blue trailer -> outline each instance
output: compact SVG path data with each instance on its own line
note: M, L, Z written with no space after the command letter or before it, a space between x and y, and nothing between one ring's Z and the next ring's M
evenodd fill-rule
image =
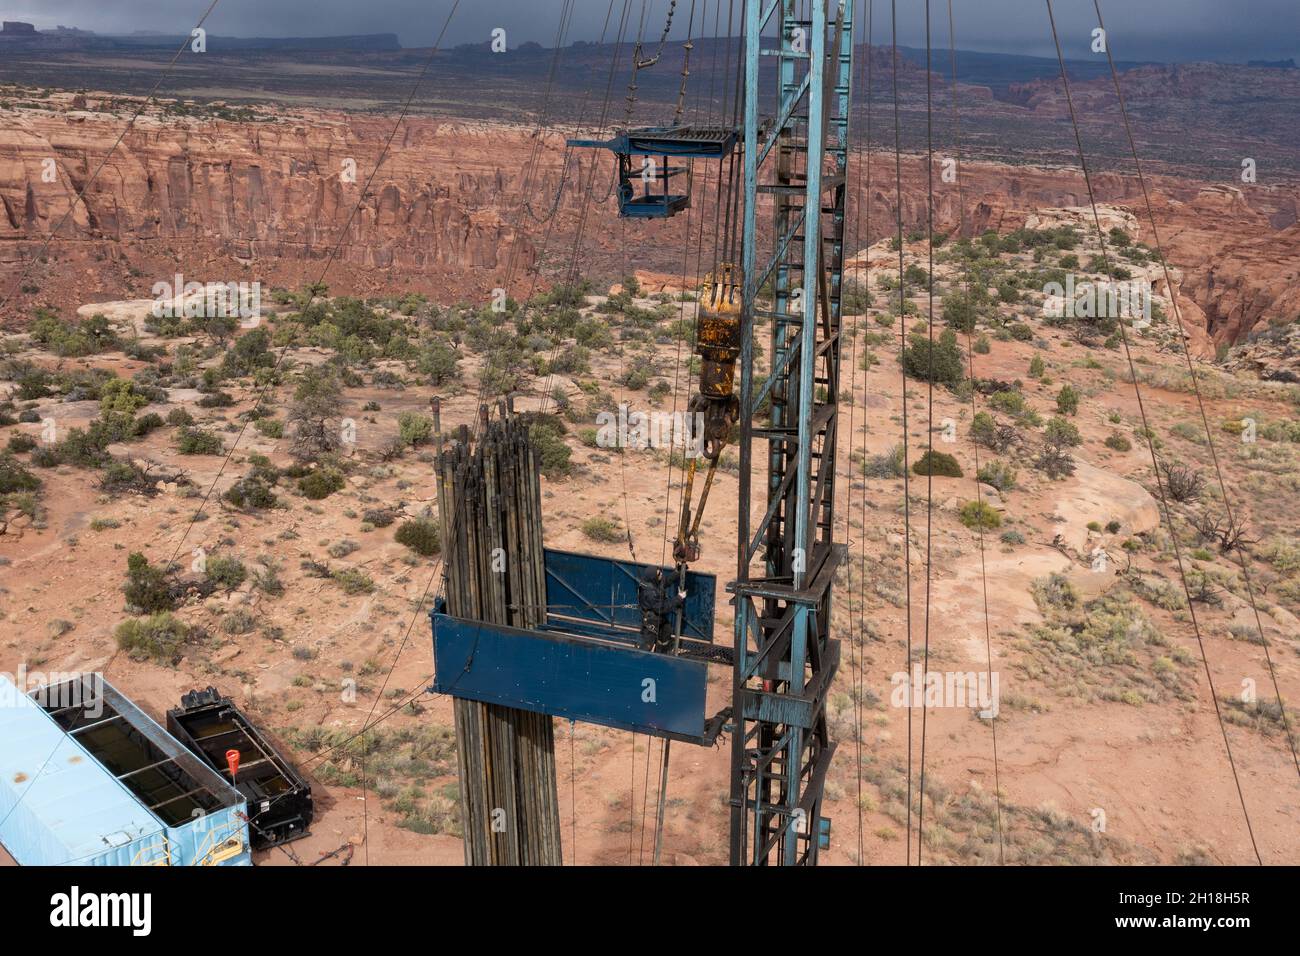
M135 866L251 865L246 798L98 675L85 674L25 692L0 675L0 842L19 865Z

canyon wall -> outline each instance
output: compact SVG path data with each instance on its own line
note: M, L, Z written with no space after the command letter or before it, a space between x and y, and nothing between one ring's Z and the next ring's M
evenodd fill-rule
M315 280L328 268L327 282L338 292L423 291L441 300L474 299L504 281L520 297L541 280L529 270L541 260L544 275L575 265L584 274L609 278L631 268L694 274L701 251L710 255L716 223L716 167L697 170L693 210L666 222L620 222L612 195L612 160L604 151L565 150L563 135L506 124L408 117L385 152L394 118L326 111L265 113L253 122L144 114L109 157L80 204L72 201L108 155L129 114L109 112L108 101L54 95L48 110L0 109L0 277L6 293L24 269L23 291L4 318L13 323L42 302L74 307L72 299L146 294L152 284L180 270L198 281L254 278L287 286ZM1295 186L1224 186L1155 176L1150 181L1162 241L1216 343L1236 342L1260 325L1300 317L1297 277L1300 257L1300 189ZM1077 169L969 162L962 173L962 191L934 176L936 228L950 231L964 218L967 233L1016 228L1038 208L1087 205L1087 187ZM905 231L924 229L928 207L924 158L903 156L901 191L895 181L893 153L874 152L851 172L848 236L850 246L894 234L899 194ZM1097 201L1128 205L1143 225L1140 240L1152 242L1137 179L1106 171L1092 178ZM67 214L44 262L32 261Z

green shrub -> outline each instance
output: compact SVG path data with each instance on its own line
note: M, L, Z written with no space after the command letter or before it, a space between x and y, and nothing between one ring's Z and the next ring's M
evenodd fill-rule
M158 480L156 477L152 478L141 468L132 461L119 459L114 459L106 462L100 483L100 489L111 494L116 494L130 491L147 494L154 489Z
M1077 414L1079 401L1079 393L1068 384L1063 385L1056 398L1056 402L1058 413L1062 415L1073 415Z
M65 322L47 310L39 310L30 331L32 339L60 357L84 357L117 348L120 343L107 318L101 314L96 314L87 319Z
M30 451L36 447L38 443L34 437L26 433L18 432L10 435L7 445L8 450L13 453L25 453Z
M166 424L173 426L186 427L194 425L195 420L187 410L182 407L178 407L169 411L166 417Z
M256 619L245 609L239 608L224 617L221 621L221 630L230 635L237 635L250 633L256 627Z
M978 317L978 313L969 296L962 293L951 293L943 297L942 304L942 317L945 323L954 328L963 332L969 333L974 331Z
M997 439L997 425L995 419L988 412L977 412L972 420L971 429L971 436L978 444L993 448Z
M549 478L558 478L567 476L571 470L571 451L557 426L546 422L541 422L530 426L529 431L530 439L539 458L541 474Z
M322 466L301 478L298 482L299 489L305 497L315 500L321 500L344 488L346 484L346 479L342 472L334 467Z
M115 378L103 384L100 390L100 400L101 414L106 417L114 411L130 416L150 402L149 397L136 390L136 383L131 380Z
M963 525L972 530L992 530L1001 526L1001 517L995 508L981 501L968 501L960 510L959 517Z
M1028 373L1031 378L1038 379L1042 378L1045 373L1045 364L1041 355L1035 354L1032 358L1028 369Z
M1058 416L1051 419L1047 424L1044 434L1044 441L1049 445L1062 448L1067 447L1076 447L1082 443L1081 433L1076 425Z
M328 553L332 557L341 559L358 550L361 546L354 541L345 538L329 546Z
M1032 592L1035 602L1039 609L1045 613L1050 609L1071 610L1079 605L1079 597L1067 576L1054 572L1047 577L1035 579L1032 584Z
M1016 486L1017 468L1000 460L995 460L982 464L979 469L977 476L980 481L993 487L1000 492L1007 492L1013 490Z
M341 416L343 399L343 384L337 371L328 366L306 368L299 381L285 421L292 425L293 455L303 461L313 461L337 448L340 442L336 419Z
M1130 440L1125 436L1117 432L1113 432L1105 439L1104 444L1110 449L1121 452L1127 452L1131 450L1132 444Z
M33 401L46 397L52 389L53 381L49 372L38 366L32 365L19 370L15 377L18 388L13 397L21 401Z
M624 540L625 534L614 521L601 517L592 517L583 522L580 529L584 535L595 541L607 543L611 543Z
M283 437L284 431L284 425L283 421L273 418L259 418L254 423L255 429L262 435L267 438L278 439Z
M233 590L243 583L247 576L246 568L238 558L231 556L211 556L206 559L205 574L208 581L227 590Z
M865 314L871 303L871 297L868 289L854 280L847 280L843 285L841 295L841 310L848 315Z
M237 338L231 348L226 351L221 367L222 374L227 377L237 377L251 375L260 369L272 368L275 364L275 356L269 351L270 337L265 329L257 328Z
M608 348L614 344L614 339L606 322L598 317L594 316L589 316L578 321L574 327L574 335L576 343L587 348L598 349Z
M417 446L428 441L433 432L433 422L431 418L415 412L403 412L398 415L399 439L404 445Z
M234 406L234 398L229 393L218 390L205 395L197 401L197 405L202 408L227 408Z
M163 569L151 565L141 552L133 552L128 555L127 577L123 590L127 605L150 614L174 609L177 603Z
M903 350L902 361L907 374L915 379L942 384L954 385L964 380L964 356L958 345L955 331L948 327L932 345L926 335L915 333L910 334L910 345Z
M1005 389L996 392L989 397L988 405L994 409L1019 418L1024 417L1032 412L1021 392L1009 389Z
M441 548L439 524L431 518L419 518L403 522L398 528L394 536L395 540L420 555L428 557L439 553Z
M135 660L149 660L169 666L175 665L181 659L183 646L197 636L194 628L190 627L170 613L160 612L143 619L129 619L120 623L115 631L115 639L119 648Z
M163 426L165 423L161 415L154 413L148 413L135 420L133 427L133 434L137 437L143 437Z
M949 477L963 477L963 471L954 456L933 450L929 450L911 466L913 470L917 475L935 475Z
M84 468L102 468L111 458L106 451L107 445L116 438L103 422L93 422L88 429L72 428L64 439L55 445L44 445L33 450L32 463L42 467L51 467L61 464L69 464Z
M182 454L207 455L221 455L224 451L224 445L221 438L216 433L195 427L187 427L182 429L178 437L178 451Z
M363 512L362 517L363 522L368 524L375 528L384 528L393 524L396 519L396 512L390 509L371 509Z
M1054 480L1071 475L1075 472L1076 466L1073 458L1063 446L1047 442L1040 450L1034 461L1034 465Z
M1288 574L1300 571L1300 545L1282 536L1274 536L1264 543L1261 549L1260 556L1274 567L1277 571Z
M563 349L550 363L548 371L553 374L570 375L590 372L590 352L587 347L579 345Z
M330 579L343 590L346 594L353 595L373 592L374 588L373 580L357 567L331 572Z
M650 377L654 374L654 370L644 363L637 362L629 365L619 377L615 378L618 384L629 390L638 391L645 388L649 384Z
M265 509L275 507L278 501L270 483L254 474L238 480L223 496L223 499L238 508Z
M9 452L0 453L0 495L19 493L34 492L41 487L41 480L31 473Z

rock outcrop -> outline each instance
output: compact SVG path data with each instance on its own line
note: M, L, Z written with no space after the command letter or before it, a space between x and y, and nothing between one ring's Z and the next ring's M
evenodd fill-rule
M295 285L315 280L330 261L329 282L339 289L370 295L397 287L472 300L508 279L514 294L524 294L538 280L527 273L542 257L551 269L576 261L589 274L621 275L630 267L679 274L688 217L624 228L616 218L610 157L601 151L565 150L563 135L516 125L410 117L386 150L393 117L326 111L258 111L251 122L149 110L109 155L134 102L108 96L53 94L46 109L7 108L0 138L0 280L10 285L61 223L45 264L37 264L6 321L16 321L35 305L64 297L146 295L154 282L171 278L179 266L196 282L259 279L265 284ZM1204 321L1192 336L1215 346L1241 341L1255 328L1300 316L1300 186L1213 186L1167 177L1149 177L1161 238L1191 303L1184 321ZM1033 221L1043 207L1085 207L1088 191L1078 170L971 161L962 169L962 191L935 176L936 228L1005 231ZM924 228L928 210L924 158L904 156L901 192L894 183L893 153L875 152L859 168L849 206L849 241L892 236L900 200L905 229ZM1127 207L1141 239L1152 241L1136 178L1101 171L1092 178L1097 201ZM699 243L700 218L713 210L717 169L697 170L690 243ZM81 204L72 201L108 157Z

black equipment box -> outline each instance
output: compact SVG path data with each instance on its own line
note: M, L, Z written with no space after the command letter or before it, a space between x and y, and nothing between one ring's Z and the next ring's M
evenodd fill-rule
M306 836L313 817L313 800L310 786L296 769L267 740L229 698L222 697L214 687L201 691L192 691L183 695L180 707L166 712L167 729L171 734L224 777L230 777L229 751L236 750L239 754L234 785L247 799L251 842L255 849L265 849Z

